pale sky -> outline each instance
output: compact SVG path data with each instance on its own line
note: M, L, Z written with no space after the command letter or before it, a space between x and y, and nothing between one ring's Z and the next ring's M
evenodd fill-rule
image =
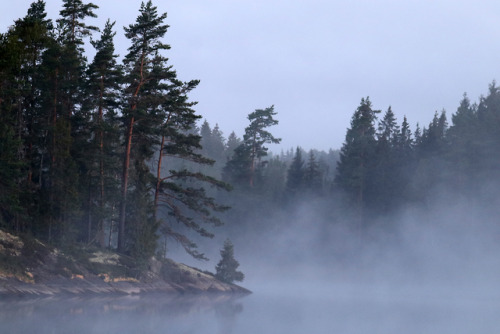
M280 123L269 130L276 136L282 138L282 144L268 146L275 152L300 145L305 149L341 148L352 114L363 97L369 96L375 108L385 111L390 104L400 124L406 114L413 129L418 121L422 127L430 122L435 111L447 110L449 123L465 91L474 102L487 91L488 85L495 79L500 80L500 2L483 0L470 1L450 0L369 0L338 1L332 0L175 0L163 1L157 0L153 2L161 13L168 12L167 23L171 26L164 39L172 48L167 55L182 80L201 79L200 85L191 95L192 100L198 101L197 111L213 126L218 123L226 138L233 129L241 137L248 122L246 117L252 111L274 105ZM140 6L140 0L94 0L99 18L86 21L102 28L107 18L117 21L115 42L118 53L123 57L129 44L123 33L123 27L134 22ZM0 31L5 32L15 19L24 17L32 0L3 0L0 15ZM46 0L49 17L56 20L63 0Z

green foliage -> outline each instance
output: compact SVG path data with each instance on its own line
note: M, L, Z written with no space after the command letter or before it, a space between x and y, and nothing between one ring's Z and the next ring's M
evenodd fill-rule
M351 120L351 126L347 131L346 138L341 150L340 159L337 168L337 174L335 178L335 184L346 193L349 200L353 202L357 211L361 222L364 218L364 211L367 205L367 196L372 192L370 175L373 171L376 152L375 121L378 110L373 110L371 102L368 97L362 99L360 104L354 113Z
M244 280L244 274L236 269L239 267L239 263L234 257L234 247L232 243L229 239L225 240L223 249L220 251L221 259L216 266L216 272L215 277L221 281L227 283L240 282Z
M211 238L223 220L241 222L243 216L254 224L250 227L234 224L226 230L236 233L250 229L262 229L256 218L294 207L286 199L334 202L344 198L348 213L358 216L360 222L394 212L408 204L430 202L441 189L448 189L467 198L484 198L495 204L500 184L500 90L493 81L484 97L473 104L465 94L452 118L449 127L446 112L436 112L430 123L413 131L406 117L399 124L390 106L379 121L369 99L364 97L354 113L341 150L303 152L299 147L276 155L269 154L267 145L281 142L268 129L278 123L273 106L250 113L242 140L233 131L226 139L217 124L212 128L207 120L197 129L201 117L194 109L197 103L188 99L199 80L181 81L165 54L171 47L163 42L167 30L166 13L160 14L150 0L141 4L136 21L124 28L131 45L122 63L118 62L114 46L114 23L107 21L99 38L89 40L97 53L89 63L84 55L85 43L97 29L86 21L95 17L96 5L78 0L65 0L56 26L46 17L44 0L32 2L25 16L0 35L0 225L12 231L25 232L55 244L70 244L76 241L114 248L118 229L118 249L143 262L156 251L158 238L176 240L195 258L206 258L197 248L198 236ZM228 195L229 185L218 178L235 185L235 191ZM227 213L229 203L235 208ZM232 244L224 254L232 252Z
M116 216L119 197L119 181L117 174L121 167L119 157L122 151L120 120L117 111L120 106L120 85L123 79L122 67L117 64L113 39L116 33L112 30L115 23L108 20L105 25L100 40L90 41L96 50L95 57L86 72L85 97L82 107L82 113L88 113L85 129L88 133L87 140L83 141L80 152L85 154L77 154L80 165L81 174L85 175L86 182L82 184L81 192L86 194L85 209L87 216L86 242L92 242L96 240L104 248L107 244L105 236L106 232L106 227L110 228L113 220Z
M167 63L168 59L161 55L161 51L169 49L168 45L162 43L161 40L167 31L168 26L162 22L166 19L166 13L158 15L156 7L149 0L146 4L142 3L135 23L125 27L125 36L132 42L124 59L125 71L124 81L125 89L122 98L124 102L123 109L123 121L125 149L123 156L123 172L121 178L121 194L118 237L118 250L123 251L127 250L126 237L126 224L138 224L133 221L127 221L127 198L130 192L129 185L145 192L139 196L148 196L150 185L146 186L139 185L143 178L134 179L131 170L131 166L143 168L147 160L152 159L154 152L154 146L159 144L158 137L163 135L162 126L168 117L164 107L169 100L169 95L183 84L176 79L176 74ZM152 219L156 221L156 203L153 203L148 214ZM191 88L196 83L189 83L186 87ZM177 122L182 123L182 117L178 117ZM135 176L142 175L142 171L138 171ZM140 229L139 231L145 232L147 229Z
M297 146L295 155L292 162L289 167L287 173L287 181L286 186L287 192L290 197L295 198L304 189L303 185L305 176L304 163L302 157L301 148Z
M92 10L100 8L98 6L92 3L85 4L80 0L63 0L63 8L60 12L61 18L57 20L58 24L63 28L62 34L73 44L82 45L83 43L82 39L91 36L92 31L98 31L98 27L87 25L84 21L85 18L90 17L98 17Z
M317 195L321 195L323 192L324 183L323 185L323 171L319 163L316 159L315 153L310 149L309 156L307 162L305 166L304 175L305 188L310 194Z
M227 210L227 206L217 204L213 196L207 193L206 186L224 190L230 189L228 185L200 171L171 168L174 160L182 160L208 167L215 162L202 154L201 137L192 131L199 116L192 108L197 103L189 101L188 94L199 84L198 80L181 82L163 52L171 47L161 42L169 26L163 23L167 14L159 14L150 0L142 4L136 21L124 29L131 43L122 65L118 64L114 48L114 23L108 20L99 39L90 41L97 51L90 64L83 54L85 40L99 29L88 24L86 19L95 17L96 5L78 0L64 0L56 28L46 19L45 2L38 0L31 5L25 18L18 20L8 32L0 36L0 109L1 130L0 159L0 223L9 229L24 230L57 244L79 241L98 243L101 247L114 246L116 229L119 225L119 249L144 260L154 254L160 227L176 240L182 240L189 250L193 244L180 232L173 230L172 217L202 235L213 236L201 223L217 226L222 222L213 214ZM213 132L212 156L217 149L221 162L225 149L222 134L216 125ZM151 165L159 149L161 158L168 159L165 175L154 175ZM157 215L159 204L157 199L163 198L162 215Z
M227 163L223 173L223 178L233 184L243 185L246 183L250 188L254 187L254 182L261 167L261 158L267 155L268 148L264 145L270 143L278 144L282 140L279 138L275 138L266 128L278 124L278 120L273 119L277 113L274 110L274 105L265 109L258 109L248 115L248 119L251 123L246 127L242 144L235 149L232 158Z
M0 225L9 228L16 228L16 219L23 211L21 200L21 193L19 185L25 166L18 158L18 153L21 146L20 141L15 135L13 128L9 124L7 120L0 118Z

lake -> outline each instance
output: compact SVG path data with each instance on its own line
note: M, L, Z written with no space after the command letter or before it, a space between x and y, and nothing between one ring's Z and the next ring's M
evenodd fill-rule
M0 301L0 333L160 333L219 334L292 333L356 333L371 334L454 333L497 333L500 328L500 300L498 293L492 293L483 287L436 285L404 285L353 283L326 284L322 282L311 281L306 283L288 282L269 283L250 287L255 293L241 297L215 295L177 296L162 295L78 298L5 299Z

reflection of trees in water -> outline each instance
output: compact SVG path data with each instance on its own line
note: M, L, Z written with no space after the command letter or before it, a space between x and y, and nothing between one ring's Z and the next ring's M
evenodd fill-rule
M221 333L231 333L232 328L236 315L242 312L243 308L241 304L235 303L235 296L211 294L180 296L175 296L163 294L156 295L138 296L82 298L81 297L67 298L16 299L0 300L0 333L49 333L53 334L66 333L144 333L170 332L187 333L205 333L214 332L203 327L205 322L221 323Z
M236 318L237 315L243 312L243 305L240 303L236 303L231 299L230 301L220 304L215 307L215 313L220 329L220 334L232 334Z

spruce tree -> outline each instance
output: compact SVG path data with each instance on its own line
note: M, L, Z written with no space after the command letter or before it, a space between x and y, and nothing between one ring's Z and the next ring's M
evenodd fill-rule
M304 161L302 158L302 151L300 147L297 147L296 150L295 155L289 168L288 167L287 176L286 189L288 197L295 200L304 189L305 174L304 167Z
M489 183L492 188L494 180L500 179L500 157L498 154L498 147L500 147L500 134L498 130L500 127L500 87L497 86L494 80L489 86L487 95L481 97L477 106L477 113L476 136L475 140L477 144L474 146L477 150L477 161L480 162L476 165L477 175L481 177L482 184ZM473 128L475 122L470 123Z
M232 132L231 132L227 139L225 146L225 157L226 161L223 162L225 162L229 161L232 157L236 148L241 145L241 139L237 137L237 136L234 131Z
M323 191L323 174L320 165L317 160L314 151L310 150L308 155L308 159L305 166L304 175L305 186L308 192L309 193L315 195L321 195Z
M354 113L351 120L351 125L346 134L346 138L341 150L340 159L337 165L337 174L335 178L336 185L346 193L350 201L354 204L353 208L357 214L358 224L361 224L364 220L367 203L366 195L371 191L369 181L369 177L373 170L374 164L373 164L376 151L375 125L376 115L379 111L372 109L371 101L367 98L361 98L361 103Z
M229 239L225 240L223 249L220 251L221 259L216 266L216 272L215 277L221 281L227 283L232 283L236 281L240 282L244 280L244 274L236 269L239 267L239 263L234 257L234 247L232 243Z
M222 174L222 169L227 161L225 157L225 139L221 130L220 129L218 124L216 123L211 132L210 141L209 143L202 143L204 155L213 160L214 160L214 164L209 175L220 178ZM208 144L208 149L205 148L205 144Z
M416 169L415 148L414 150L415 142L407 119L405 115L399 131L394 140L394 157L395 171L393 176L394 192L393 204L400 205L407 203L412 197L410 185Z
M379 122L377 135L376 152L373 158L374 167L369 177L372 190L368 200L372 209L382 213L387 213L394 204L395 199L396 185L399 181L394 178L397 167L395 147L395 141L399 131L399 127L397 124L396 119L391 107L389 107L382 118Z
M478 183L477 175L480 168L480 156L479 158L480 146L478 141L479 127L476 106L471 104L469 99L465 93L457 110L452 116L452 124L447 133L447 135L450 145L450 149L447 155L451 163L453 181L451 185L457 191L462 193L473 189Z
M205 120L202 125L200 129L200 135L201 139L200 143L202 147L199 153L214 161L213 165L207 166L198 166L198 170L203 173L214 177L220 178L222 166L225 164L224 153L224 139L222 133L217 124L212 131L208 121Z
M422 133L415 148L416 152L417 165L415 171L415 175L412 182L413 183L414 197L419 201L425 203L431 199L431 195L441 186L449 182L450 175L448 171L450 170L449 163L446 158L446 153L448 150L448 138L446 137L447 127L447 121L444 109L441 113L435 112L432 120L427 127L422 128ZM417 138L417 134L414 136Z

